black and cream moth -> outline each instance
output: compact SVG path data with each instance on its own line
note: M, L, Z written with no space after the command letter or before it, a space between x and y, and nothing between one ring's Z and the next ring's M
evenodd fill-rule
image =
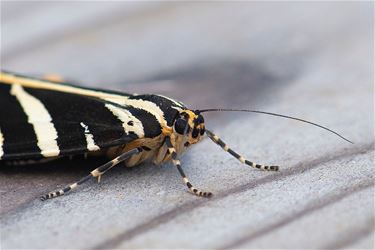
M241 162L257 169L278 171L278 167L257 164L249 161L229 148L219 137L205 127L204 120L202 113L206 111L221 111L219 110L190 110L183 104L170 98L155 94L135 95L118 92L80 87L65 83L28 77L8 72L2 71L0 79L0 161L40 161L81 154L105 155L113 160L91 171L89 175L57 192L52 192L40 198L44 200L65 194L91 178L97 178L122 161L128 168L146 161L156 164L172 161L177 168L185 184L191 192L199 196L209 197L211 193L202 191L192 186L182 169L178 158L186 149L202 140L205 135ZM271 113L256 111L249 111L254 112L276 115ZM284 116L285 117L300 120L301 119Z

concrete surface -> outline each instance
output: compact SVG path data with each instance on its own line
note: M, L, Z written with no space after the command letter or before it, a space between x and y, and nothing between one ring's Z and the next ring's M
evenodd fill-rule
M375 221L374 210L374 47L374 6L371 2L299 3L216 2L210 3L157 3L153 4L115 3L102 5L98 3L34 3L32 13L17 19L29 6L19 3L1 2L2 23L1 67L13 71L37 74L57 72L90 86L108 87L130 92L158 92L178 99L193 107L249 107L291 115L315 121L338 131L356 143L351 145L328 133L311 126L279 118L238 114L206 114L207 124L230 145L250 159L260 163L281 165L279 173L265 173L243 166L207 139L182 157L182 164L194 185L215 193L212 199L200 199L188 193L172 165L156 166L146 165L132 169L116 168L104 176L99 186L93 182L70 195L44 202L37 200L38 196L79 178L90 169L95 167L105 159L62 161L42 166L9 167L0 166L1 214L0 244L2 249L25 248L93 248L97 249L120 248L309 248L326 249L330 248L373 249ZM61 20L68 12L72 19Z

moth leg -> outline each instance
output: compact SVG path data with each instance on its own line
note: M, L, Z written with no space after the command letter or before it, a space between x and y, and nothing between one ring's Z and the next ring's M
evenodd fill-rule
M224 142L216 135L210 131L206 129L206 133L209 138L218 145L225 151L229 153L237 159L242 163L261 170L273 171L277 171L279 170L279 166L273 166L263 165L257 164L246 159L242 156L237 153L230 148L229 149L228 145Z
M41 200L44 201L44 200L56 197L61 196L69 192L78 187L78 186L92 178L98 178L99 182L100 181L100 177L106 172L119 163L124 161L133 155L138 153L141 152L141 149L136 148L124 153L112 160L106 163L90 172L90 174L84 177L77 182L71 184L60 190L55 192L51 192L41 197Z
M166 140L166 144L168 148L168 153L172 155L172 162L177 168L181 176L183 181L190 191L194 194L201 197L208 197L212 196L212 193L210 192L204 192L196 188L191 184L189 180L186 176L183 170L182 170L180 161L177 159L177 155L176 151L173 146L171 142L169 137L167 137Z

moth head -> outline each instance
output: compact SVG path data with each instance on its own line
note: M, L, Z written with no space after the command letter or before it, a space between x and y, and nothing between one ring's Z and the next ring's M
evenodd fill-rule
M187 138L187 144L184 146L187 146L191 144L194 144L200 141L205 132L204 118L203 117L200 113L199 111L195 111L189 110L185 109L187 110L180 110L174 122L173 129L175 133L179 136L186 136Z

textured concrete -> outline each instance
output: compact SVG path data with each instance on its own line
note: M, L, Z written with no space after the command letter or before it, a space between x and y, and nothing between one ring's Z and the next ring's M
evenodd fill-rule
M115 168L105 175L99 185L92 182L70 195L44 202L38 201L37 196L77 179L105 159L62 161L46 165L15 168L3 166L0 172L1 208L1 248L209 248L227 249L236 248L351 248L373 249L375 221L374 210L374 73L373 24L373 3L222 3L125 4L98 6L92 3L87 11L81 5L77 23L58 22L45 11L39 11L43 7L63 16L58 7L40 4L35 10L39 17L30 15L19 20L4 12L17 13L24 5L2 4L2 39L1 54L2 68L27 73L59 72L86 85L108 87L131 92L159 92L183 101L193 107L249 107L296 116L314 121L338 131L356 143L350 144L327 132L311 126L280 118L242 114L206 114L207 127L211 128L235 149L254 161L266 164L280 164L281 170L277 173L260 172L242 165L207 139L180 159L187 174L196 186L215 193L212 199L200 199L188 193L173 165L156 166L146 165L132 169ZM28 23L31 17L35 26L44 19L44 28L15 35L14 29ZM16 38L30 40L27 51L22 44L13 43ZM64 27L63 35L52 27Z

